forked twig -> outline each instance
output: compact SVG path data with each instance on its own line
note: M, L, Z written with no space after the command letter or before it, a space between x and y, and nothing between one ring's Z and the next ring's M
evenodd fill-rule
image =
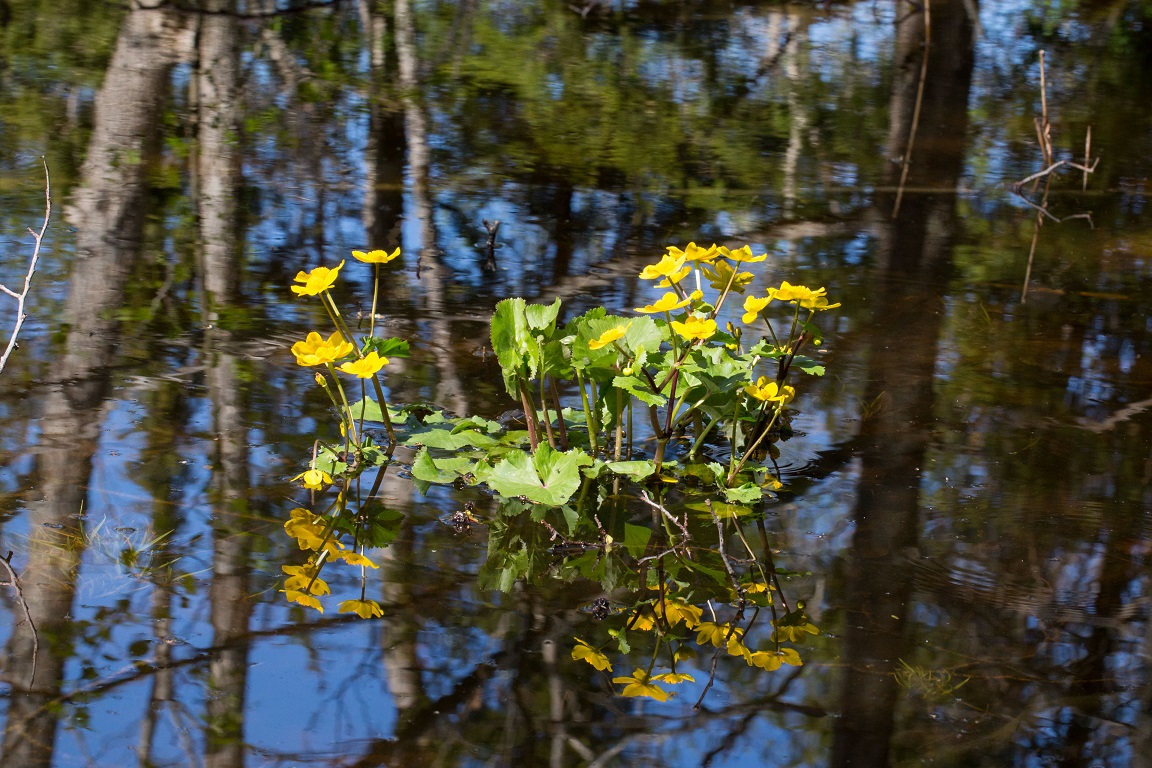
M49 224L51 209L50 184L50 178L46 160L42 160L45 173L45 210L43 222L39 234L29 227L28 231L34 238L35 244L27 272L24 279L24 286L20 293L15 292L4 285L0 283L0 290L17 300L17 314L15 326L6 348L0 360L0 373L4 370L9 357L17 345L17 337L27 316L25 312L25 305L30 289L31 281L36 269L44 235Z
M8 586L12 587L27 622L32 632L33 652L30 678L28 688L30 689L34 686L37 666L38 652L38 634L27 603L22 590L17 573L10 563L12 554L10 551L6 557L0 558L0 562L8 573L10 581L0 581L0 586Z

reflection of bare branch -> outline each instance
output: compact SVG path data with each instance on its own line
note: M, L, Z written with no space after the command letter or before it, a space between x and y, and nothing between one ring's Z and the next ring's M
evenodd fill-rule
M173 11L185 14L199 16L225 16L236 19L245 20L274 18L301 13L317 9L328 8L333 8L339 5L340 0L317 0L298 5L259 12L244 12L227 9L215 9L196 6L163 2L151 6L137 3L132 6L133 10L154 10Z
M45 198L46 202L43 223L39 234L32 229L28 230L35 240L35 244L27 272L25 276L23 290L18 294L0 283L0 290L17 300L17 311L15 325L7 346L0 360L0 372L2 372L12 351L15 349L18 335L26 318L25 305L29 293L31 280L36 268L41 248L43 238L49 222L51 209L50 180L47 164L44 160L45 180Z
M918 87L908 139L903 155L901 174L891 218L895 219L898 217L905 188L911 165L911 159L923 102L924 91L927 78L930 48L931 28L931 17L930 0L924 0L923 4L924 26L924 34L923 53Z
M33 645L31 672L28 688L32 688L35 681L38 652L38 634L30 612L28 604L24 597L17 573L9 563L13 553L9 552L6 557L0 558L0 562L9 574L10 581L0 581L0 586L11 586L21 607L32 633Z

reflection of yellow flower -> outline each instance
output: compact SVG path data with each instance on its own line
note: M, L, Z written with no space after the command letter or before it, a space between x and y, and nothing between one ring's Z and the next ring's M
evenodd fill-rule
M364 555L350 551L340 552L338 557L350 565L357 566L364 566L376 569L380 567Z
M326 341L318 333L314 331L309 333L304 341L293 344L291 350L296 358L298 364L302 366L313 366L332 363L352 353L354 348L351 343L344 341L339 331L334 332Z
M676 333L688 340L704 340L714 335L717 331L717 323L713 320L691 316L684 322L672 321L671 326Z
M769 297L782 301L798 303L801 307L819 311L831 309L841 306L840 303L828 304L825 288L814 290L802 285L792 285L784 280L779 288L769 288Z
M313 608L323 614L324 610L319 600L312 596L297 590L285 590L286 597L290 602L294 602L305 606Z
M340 371L362 378L370 378L384 366L389 362L387 358L379 356L376 351L371 351L362 359L342 364L339 368Z
M287 565L281 566L283 572L287 574L284 584L286 590L307 591L313 594L328 594L330 591L326 582L317 578L319 570L314 564L309 563L301 566L291 566Z
M746 297L743 305L745 312L741 319L744 324L750 324L754 322L761 312L772 300L771 296L760 298L749 296Z
M777 651L759 651L753 652L745 659L749 664L770 671L777 670L783 664L794 666L802 666L802 661L799 655L793 648L782 648Z
M623 337L632 323L629 323L623 326L618 326L608 330L603 333L596 339L589 341L588 346L590 350L595 350L600 349L610 344Z
M340 603L338 607L338 612L343 613L356 613L362 618L367 619L373 617L382 617L384 614L381 606L373 600L363 599L352 599Z
M674 626L682 620L686 627L691 630L699 624L702 613L702 608L691 605L680 599L664 601L664 617L670 626ZM659 603L655 603L658 611Z
M374 250L367 252L356 250L352 250L352 255L358 260L366 263L385 264L395 259L401 255L401 249L398 248L390 254L384 250Z
M745 392L754 398L763 402L777 402L783 405L791 401L795 395L795 387L788 386L780 387L776 380L770 380L762 375L754 384L745 387Z
M685 673L676 673L670 672L653 676L651 680L674 684L678 684L684 682L694 682L694 678L690 675Z
M755 263L763 261L767 258L767 254L763 253L758 256L754 256L749 246L746 245L741 248L734 251L722 246L718 249L720 254L733 261L743 263Z
M613 683L621 683L626 685L621 695L627 697L649 697L661 702L667 701L668 696L667 692L651 682L647 672L637 667L632 677L613 677Z
M785 641L796 642L803 642L806 634L818 635L819 631L817 627L809 622L805 621L803 623L791 624L778 624L775 629L771 638L773 642L781 642Z
M720 624L712 622L702 622L696 627L697 635L697 644L701 645L710 644L718 647L727 642L728 634L731 627L728 623ZM733 631L732 638L737 640L743 633L743 629L737 627Z
M338 276L340 270L345 263L343 259L335 268L318 267L307 273L300 271L293 280L304 284L300 286L291 286L292 291L298 295L305 296L315 296L331 288Z
M663 312L667 312L684 307L691 301L691 297L680 300L678 296L675 292L667 292L661 299L654 303L641 308L635 308L635 311L649 314Z
M315 469L310 469L292 478L292 481L300 480L302 484L306 489L315 490L322 490L325 485L331 485L333 481L332 477L327 473L321 470Z
M582 639L576 638L577 644L573 649L571 653L572 660L583 660L599 671L611 671L612 667L610 662L606 655L590 646Z
M721 249L714 244L706 248L698 246L692 241L683 251L674 246L668 246L667 249L669 255L675 258L684 257L686 261L702 262L707 263L712 262L720 253Z

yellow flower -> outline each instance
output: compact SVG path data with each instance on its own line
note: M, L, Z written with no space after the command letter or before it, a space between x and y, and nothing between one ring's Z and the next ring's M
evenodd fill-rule
M667 246L668 254L675 258L683 257L688 261L711 263L720 253L722 250L715 245L705 248L698 246L692 241L683 251L674 246Z
M598 670L602 671L606 670L610 672L612 668L610 662L606 655L590 646L580 638L576 638L577 644L570 653L573 660L583 660Z
M363 599L352 599L340 603L338 607L338 612L343 613L356 613L362 618L367 619L373 617L383 617L384 614L381 606L373 600Z
M384 357L380 357L376 351L371 351L362 359L342 364L339 368L340 371L362 378L370 378L384 366L388 364L389 360Z
M698 340L704 340L714 335L717 331L717 325L715 321L711 319L702 319L691 315L685 322L672 321L671 326L675 332L686 339L691 341Z
M743 305L745 313L742 317L743 324L750 324L754 322L761 312L772 300L771 296L760 298L750 296L746 297Z
M335 268L318 267L307 273L300 271L293 280L304 284L300 286L291 286L292 291L298 295L305 296L315 296L331 288L338 276L340 270L345 263L343 259Z
M305 606L313 608L323 614L324 610L318 599L306 593L296 590L283 590L288 600Z
M733 274L736 270L725 261L720 260L713 263L713 269L703 268L703 275L709 280L711 286L717 290L724 291L731 283L731 290L742 294L747 286L755 278L751 272L741 272Z
M788 386L780 387L775 380L770 380L766 377L760 376L756 383L745 388L745 392L754 398L763 402L778 402L782 405L791 401L795 395L795 387Z
M755 263L763 261L767 258L767 254L763 253L758 256L754 256L749 246L745 244L742 248L732 251L722 246L718 249L720 254L733 261L743 263Z
M600 349L610 344L623 337L632 323L629 323L623 326L618 326L608 330L603 333L596 339L589 341L588 346L590 350L595 350Z
M676 673L670 672L653 676L651 679L653 680L675 685L684 682L694 682L694 678L690 675L685 673Z
M331 485L333 481L332 477L327 473L321 470L315 469L310 469L292 478L292 481L301 480L303 486L308 489L313 490L322 490L325 485Z
M289 575L284 584L286 590L302 591L306 590L314 594L320 594L328 587L325 582L322 587L316 587L318 568L313 564L309 563L301 566L281 566L283 572Z
M641 308L635 308L635 311L648 314L663 312L667 312L684 307L691 301L691 297L680 300L678 296L675 292L666 292L661 299L654 303Z
M684 255L674 256L671 254L665 254L658 263L646 266L639 275L640 279L655 279L660 277L669 278L680 273L683 268L686 259ZM672 282L678 282L679 278Z
M355 349L351 343L344 341L339 331L334 332L326 341L318 333L313 331L308 334L305 341L294 343L291 350L300 366L313 366L332 363L350 354Z
M793 648L782 648L777 651L760 651L752 652L746 659L749 664L770 671L777 670L783 664L794 666L802 666L802 661L799 655Z
M792 285L784 280L779 288L769 288L769 297L782 301L798 303L801 307L819 311L831 309L841 306L840 303L828 304L825 288L814 290L802 285Z
M366 263L385 264L397 258L401 255L401 249L398 248L390 254L384 250L374 250L367 252L356 250L352 250L352 255L358 260Z
M346 551L339 553L338 557L348 564L355 566L364 566L376 569L380 567L364 555L354 552Z
M667 701L668 696L667 692L651 682L647 673L643 670L638 668L631 677L619 677L613 678L612 682L626 684L622 695L626 697L649 697L661 702Z

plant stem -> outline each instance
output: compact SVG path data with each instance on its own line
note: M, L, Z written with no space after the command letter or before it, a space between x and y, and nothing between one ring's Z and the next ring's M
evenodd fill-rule
M562 406L554 376L549 381L551 394L555 405L558 418L558 428L561 450L567 451L569 447L565 423L563 415Z
M576 368L575 372L580 392L581 399L589 441L591 453L595 455L598 449L597 431L593 426L593 420L589 400L582 374L580 370Z

